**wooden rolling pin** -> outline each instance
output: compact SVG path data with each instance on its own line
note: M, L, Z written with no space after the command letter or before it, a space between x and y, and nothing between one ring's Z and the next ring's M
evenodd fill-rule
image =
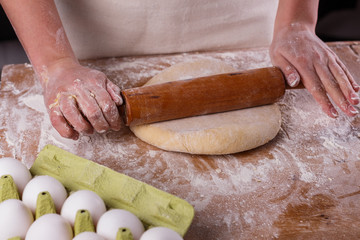
M122 116L124 121L127 126L132 126L187 117L228 111L270 104L275 102L284 95L287 84L285 84L285 79L280 69L276 67L269 67L241 72L222 74L159 84L129 89L124 90L121 92L124 102L121 108Z

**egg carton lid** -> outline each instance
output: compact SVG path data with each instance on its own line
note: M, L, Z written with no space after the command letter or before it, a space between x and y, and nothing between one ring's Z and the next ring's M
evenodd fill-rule
M161 226L169 228L184 236L188 229L194 217L194 207L186 201L178 197L138 180L86 159L73 154L53 145L46 145L40 152L30 170L33 175L48 175L54 177L62 183L68 191L74 191L86 189L93 191L99 195L104 201L108 209L115 208L128 210L137 216L143 223L146 228Z

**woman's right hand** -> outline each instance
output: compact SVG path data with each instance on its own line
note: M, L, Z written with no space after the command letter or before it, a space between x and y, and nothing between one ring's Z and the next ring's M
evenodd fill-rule
M122 100L120 96L120 89L106 77L104 73L80 65L74 53L68 40L55 4L54 0L42 0L32 1L12 0L10 1L0 0L0 3L10 20L42 84L44 93L44 100L53 126L63 137L77 139L80 133L104 132L110 129L115 130L119 130L121 126L119 112L117 106L122 105Z
M120 95L120 88L108 79L105 74L99 71L82 66L78 63L71 60L61 60L38 72L40 76L44 92L44 101L49 114L51 123L61 136L77 140L80 133L92 134L94 130L100 133L111 129L115 131L120 130L121 122L118 106L122 104L122 99Z

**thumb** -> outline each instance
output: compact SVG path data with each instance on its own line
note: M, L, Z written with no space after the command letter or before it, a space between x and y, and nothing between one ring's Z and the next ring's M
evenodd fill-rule
M300 76L296 69L293 66L289 65L285 67L285 70L283 70L286 80L290 87L296 87L300 82Z
M110 95L112 99L115 103L118 107L119 106L123 104L123 99L121 98L120 91L121 91L119 87L112 82L113 81L108 80L107 83L107 90Z
M275 65L280 68L284 75L287 82L290 87L296 87L300 82L300 76L298 72L294 66L284 58L282 56L281 58L275 59L277 60L274 65Z

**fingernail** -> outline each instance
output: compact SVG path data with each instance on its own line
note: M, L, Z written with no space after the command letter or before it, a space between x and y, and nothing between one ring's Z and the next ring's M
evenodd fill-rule
M77 140L79 139L79 134L76 134L71 138L76 141Z
M354 84L353 87L356 92L358 92L360 90L360 86L356 84Z
M352 114L358 114L359 112L357 109L352 106L351 107L350 105L349 110Z
M354 93L353 92L350 96L352 100L360 100L359 95Z
M116 96L118 97L117 103L118 105L122 105L123 104L123 100L120 96Z
M288 81L290 86L293 87L297 85L300 79L299 78L297 74L295 73L290 73L292 74L288 75Z
M331 108L331 113L334 118L337 118L338 116L338 112L334 109L336 108Z

